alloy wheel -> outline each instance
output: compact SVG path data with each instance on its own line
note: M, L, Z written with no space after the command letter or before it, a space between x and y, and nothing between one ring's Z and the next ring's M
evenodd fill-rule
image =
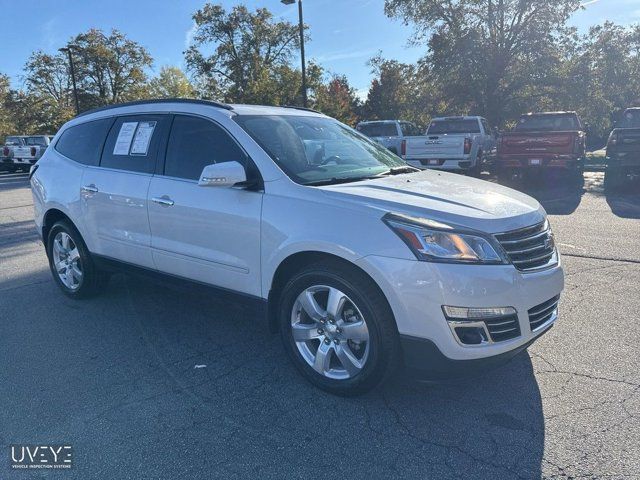
M370 340L367 324L357 305L343 292L336 288L324 285L314 285L301 292L294 303L291 314L291 332L298 351L309 366L322 376L333 379L349 379L358 374L364 367L369 356Z
M83 270L79 251L73 240L68 233L61 231L54 236L52 251L54 268L60 280L64 286L73 291L77 290L81 285L83 278Z

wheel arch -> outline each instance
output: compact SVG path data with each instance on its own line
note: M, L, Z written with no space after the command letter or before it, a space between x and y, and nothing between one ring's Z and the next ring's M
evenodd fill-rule
M78 229L77 227L68 215L61 210L57 208L51 208L43 215L42 229L41 233L42 235L43 243L47 244L47 239L50 231L54 224L62 220L68 221L77 231Z
M268 297L268 308L267 315L269 330L272 333L277 333L279 329L277 317L277 311L280 295L284 286L288 280L293 275L305 267L317 263L327 263L335 265L339 268L348 268L358 272L369 280L379 291L389 307L389 311L393 312L388 299L379 285L370 274L362 268L351 261L345 258L335 254L321 251L314 251L308 250L294 253L283 259L276 268L271 280Z

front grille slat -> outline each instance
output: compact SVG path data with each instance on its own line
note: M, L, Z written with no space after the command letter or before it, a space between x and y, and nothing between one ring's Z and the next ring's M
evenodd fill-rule
M492 340L496 342L507 340L521 336L520 327L517 315L511 315L509 316L500 317L493 319L485 320L485 324Z
M552 234L547 222L546 221L535 225L521 229L494 235L503 248L511 261L518 270L525 271L536 270L541 268L545 268L553 264L557 263L556 252Z
M559 295L558 295L540 304L535 306L528 310L529 322L531 330L534 331L550 320L557 311L559 299Z

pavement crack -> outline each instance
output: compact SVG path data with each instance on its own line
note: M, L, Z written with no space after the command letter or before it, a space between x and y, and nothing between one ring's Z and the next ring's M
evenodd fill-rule
M605 261L610 261L624 263L640 264L640 259L617 258L613 257L608 257L592 255L581 254L569 253L560 253L564 257L571 257L591 259Z

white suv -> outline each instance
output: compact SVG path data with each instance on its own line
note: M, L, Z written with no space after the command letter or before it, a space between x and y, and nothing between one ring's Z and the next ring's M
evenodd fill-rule
M167 100L139 102L90 111L66 123L31 173L36 225L44 241L54 279L65 294L78 299L103 290L110 271L123 268L159 273L234 292L262 305L271 329L281 334L286 352L304 376L319 387L337 394L361 394L387 378L400 364L429 378L470 371L515 356L554 324L564 275L545 213L537 201L523 194L492 183L443 172L417 170L358 132L322 114L302 109L220 104L206 101Z

